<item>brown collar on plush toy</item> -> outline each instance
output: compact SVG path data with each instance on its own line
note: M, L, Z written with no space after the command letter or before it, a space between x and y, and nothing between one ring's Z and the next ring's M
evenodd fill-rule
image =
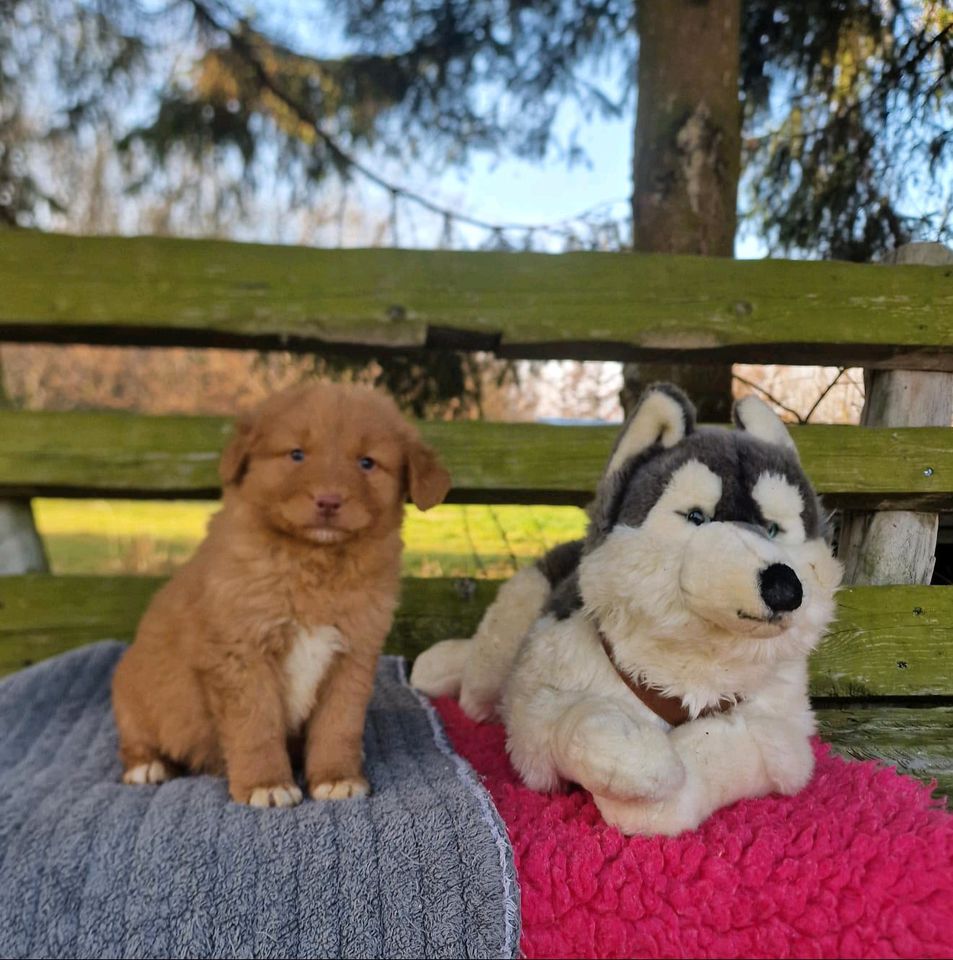
M612 666L626 685L640 700L643 704L673 727L679 726L690 721L692 717L679 697L665 695L641 681L634 680L619 665L616 659L610 642L601 629L596 627L602 646ZM706 717L725 712L732 708L741 698L722 697L716 704L701 711L698 717Z

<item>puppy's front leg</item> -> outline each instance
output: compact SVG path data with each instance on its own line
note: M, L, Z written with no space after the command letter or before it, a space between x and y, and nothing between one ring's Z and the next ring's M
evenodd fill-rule
M266 807L284 807L297 805L302 800L302 792L294 782L287 746L285 716L278 680L265 664L248 664L243 667L238 682L229 683L226 688L218 687L213 692L213 705L225 760L230 794L235 802Z
M366 795L370 788L363 772L363 734L367 707L373 688L377 654L351 650L347 650L338 657L324 683L307 725L305 768L309 792L316 799L341 799Z

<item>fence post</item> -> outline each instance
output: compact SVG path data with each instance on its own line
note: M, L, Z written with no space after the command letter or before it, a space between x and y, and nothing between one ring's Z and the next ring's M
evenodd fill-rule
M873 513L844 513L838 550L845 567L845 582L851 584L929 584L933 573L938 526L938 514L906 511L882 511ZM866 370L865 375L865 403L861 419L861 426L897 427L950 426L953 421L953 373L893 370ZM953 265L953 252L940 243L912 243L899 248L886 262L897 264Z
M36 572L49 572L49 566L41 538L35 525L30 499L0 499L0 575L11 575ZM11 406L5 390L2 373L2 360L0 360L0 408Z

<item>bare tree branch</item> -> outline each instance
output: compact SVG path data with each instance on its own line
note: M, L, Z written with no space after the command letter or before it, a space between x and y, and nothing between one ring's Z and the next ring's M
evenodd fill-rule
M804 421L800 413L796 410L788 406L767 390L760 385L734 372L731 377L739 382L756 390L772 403L786 412L792 415L796 418L798 423L803 423Z
M802 421L804 423L809 422L811 417L824 399L830 392L844 374L847 368L841 367L836 375L833 379L822 392L816 400Z

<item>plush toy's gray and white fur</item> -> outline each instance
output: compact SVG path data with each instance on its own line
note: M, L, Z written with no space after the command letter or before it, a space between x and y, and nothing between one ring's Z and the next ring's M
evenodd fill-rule
M769 408L752 396L735 405L736 430L696 427L693 407L676 387L652 387L623 427L599 486L586 539L561 546L505 583L472 640L446 640L420 656L411 683L430 695L459 695L465 713L480 720L498 711L506 725L510 757L527 786L551 791L566 780L588 788L606 821L628 834L676 834L695 827L717 809L742 798L799 791L810 778L814 764L809 739L815 728L807 692L807 658L831 619L841 569L832 556L820 504L802 470L786 428ZM616 672L600 642L599 629L611 644L620 669L663 693L680 698L693 720L673 729L639 700ZM737 705L724 713L700 716L723 698L737 698Z

